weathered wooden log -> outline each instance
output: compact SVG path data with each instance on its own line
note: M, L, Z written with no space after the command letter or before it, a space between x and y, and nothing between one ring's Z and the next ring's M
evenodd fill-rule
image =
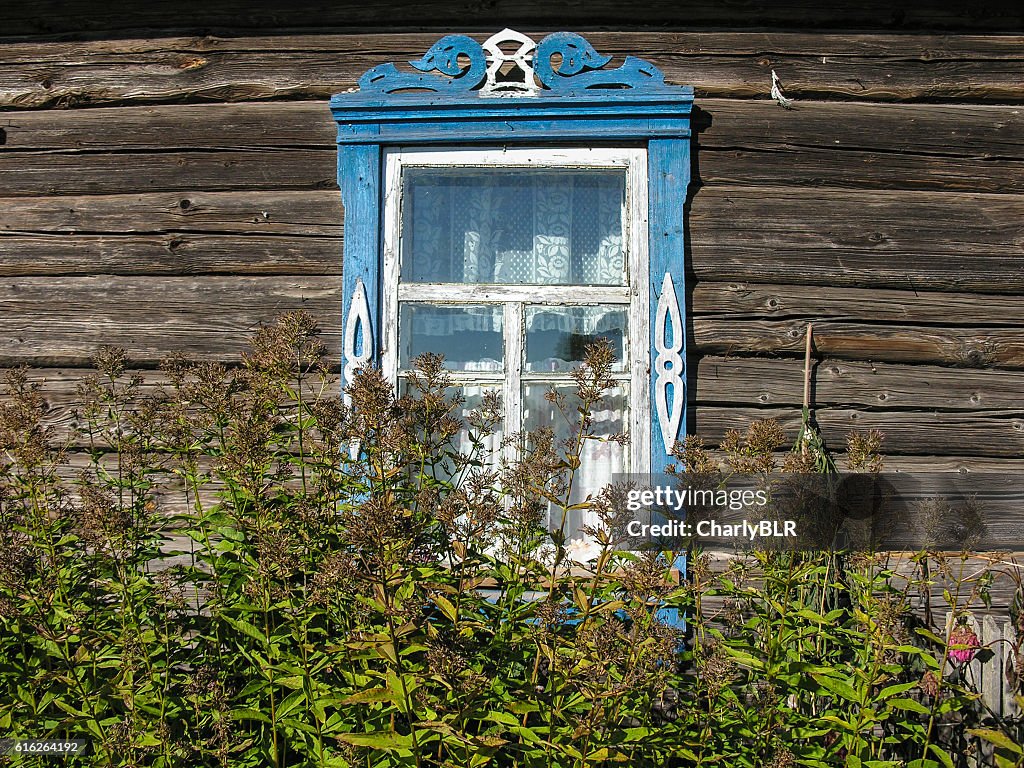
M6 35L73 33L146 28L173 29L223 29L230 30L293 27L322 28L329 25L392 30L396 22L409 27L443 28L471 24L497 28L532 23L554 24L561 28L593 28L683 25L689 28L703 26L797 27L913 30L940 29L1018 31L1021 23L1019 6L1007 0L986 0L966 6L929 3L922 0L902 0L898 3L870 0L851 6L792 0L781 2L752 0L724 5L707 0L679 5L666 0L626 6L601 0L584 4L553 5L529 0L496 0L483 8L477 3L464 1L429 7L398 0L368 4L338 3L328 6L302 1L284 6L264 0L232 0L215 4L186 0L158 0L114 7L91 0L44 0L30 4L16 4L5 14Z
M207 152L97 153L0 153L0 171L4 179L4 195L53 195L76 194L101 195L123 192L247 190L336 189L336 152L332 150L276 149L218 150Z
M87 365L99 345L114 345L129 348L132 361L153 366L174 350L209 359L237 359L251 333L262 323L270 323L283 311L308 310L322 325L324 342L335 360L340 353L341 280L337 277L221 277L149 279L102 276L70 278L41 278L10 280L0 283L0 367L22 362L35 365Z
M885 436L884 446L886 453L937 456L966 454L979 457L999 457L1014 458L1024 454L1024 413L1019 409L973 413L932 411L868 411L845 408L818 408L815 414L826 441L831 446L843 446L850 430L881 430ZM699 405L690 409L691 430L713 444L720 441L729 428L745 429L753 419L775 418L795 441L800 421L800 410L772 408L758 409Z
M972 412L1019 409L1024 401L1024 372L992 370L971 370L925 365L912 366L827 359L814 364L812 371L812 401L819 406L921 410L954 410ZM800 407L803 371L801 359L728 358L709 356L697 360L690 374L689 396L692 404Z
M311 35L222 38L209 37L105 40L82 43L24 43L5 46L4 58L11 66L0 71L0 106L18 108L61 107L103 104L212 100L237 101L289 97L295 99L322 98L354 86L364 71L383 62L416 59L437 39L436 33L379 35ZM1022 37L975 37L962 41L930 36L918 39L894 35L814 35L803 33L721 32L715 33L597 32L587 35L598 51L642 56L661 68L670 82L693 84L699 97L767 98L772 68L783 78L787 94L796 98L838 97L861 100L1020 101L1024 96L1020 77ZM540 37L546 30L527 30Z
M875 192L776 187L705 187L693 196L688 218L692 270L700 280L782 284L800 284L1007 293L1024 290L1024 196L911 192ZM323 259L315 239L289 242L283 235L299 233L309 221L309 234L338 233L329 222L341 213L337 191L296 195L259 194L247 199L242 191L218 196L183 185L175 195L79 198L69 203L52 197L13 204L0 232L0 274L50 274L75 271L75 239L50 237L43 248L35 234L63 232L81 222L83 231L103 231L113 237L79 258L89 265L104 248L117 249L116 232L177 233L176 220L205 219L211 223L196 228L235 234L216 248L231 265L242 259L226 255L233 246L247 252L246 237L268 230L280 235L281 251L301 254L308 245L312 254L298 261ZM139 272L148 268L146 258L132 258L131 243L124 243L121 271ZM190 250L187 225L181 226L176 248ZM167 273L167 260L155 259L154 273ZM198 205L195 214L181 209L182 201ZM171 247L170 241L157 241L156 249ZM46 253L53 253L54 265L48 265Z
M1016 369L1024 368L1024 335L1018 327L988 328L968 328L952 326L895 326L833 321L823 321L814 324L815 347L821 354L839 359L913 363L942 363L947 365L978 368L998 367ZM801 353L807 320L772 321L750 320L711 320L698 318L693 321L695 352L702 354L785 354L796 356Z
M1024 326L1024 295L989 295L981 298L975 294L962 293L850 288L828 288L817 286L699 282L693 289L691 306L695 316L730 320L753 319L787 319L806 318L816 321L826 319L859 321L978 326Z

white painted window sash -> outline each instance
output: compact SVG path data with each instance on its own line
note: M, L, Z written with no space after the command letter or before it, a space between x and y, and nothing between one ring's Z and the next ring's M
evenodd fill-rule
M404 372L398 368L399 305L403 302L419 301L441 304L485 303L503 305L505 372L451 371L453 381L465 385L501 386L505 413L505 434L522 431L522 386L524 382L571 383L568 374L524 372L525 305L628 305L627 332L629 370L612 376L613 380L629 383L629 471L646 474L650 466L650 333L648 227L648 186L646 149L623 147L515 148L476 149L403 148L386 151L384 168L383 263L381 294L382 322L382 369L393 385ZM402 170L408 166L421 167L624 168L627 176L624 233L627 245L626 286L401 283ZM508 458L514 458L514 447L510 445Z
M630 304L632 300L631 289L627 286L534 285L512 284L456 284L400 283L397 292L397 302L420 301L443 304L520 302L527 304L549 304L579 306L609 304Z

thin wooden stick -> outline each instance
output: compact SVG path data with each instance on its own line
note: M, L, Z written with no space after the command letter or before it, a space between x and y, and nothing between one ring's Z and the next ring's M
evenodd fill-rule
M803 408L809 410L810 404L810 388L811 366L812 332L812 324L809 323L807 327L806 336L804 375Z

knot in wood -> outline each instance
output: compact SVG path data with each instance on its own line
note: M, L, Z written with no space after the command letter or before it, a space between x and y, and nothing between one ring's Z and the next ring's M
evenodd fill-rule
M179 61L178 68L183 71L188 71L203 68L208 62L208 60L202 57L192 56L194 57L186 57Z
M972 367L984 367L986 363L986 355L982 350L976 349L971 349L964 352L963 359L967 366Z

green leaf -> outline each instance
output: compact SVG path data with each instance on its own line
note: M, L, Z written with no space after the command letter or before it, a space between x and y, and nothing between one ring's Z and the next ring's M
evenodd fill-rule
M920 714L926 715L930 714L930 710L919 702L908 698L895 698L886 702L888 707L901 710L914 712Z
M1017 744L1004 733L992 729L982 728L977 729L968 729L969 733L985 740L997 746L1008 750L1019 755L1024 755L1024 748Z
M77 718L83 718L87 717L84 712L75 709L58 697L53 703L56 706L63 711Z
M286 717L299 707L305 699L305 692L301 690L295 690L282 701L276 713L277 718L282 719Z
M846 721L832 715L824 715L819 718L820 720L832 723L849 732L856 732L856 727L852 722Z
M617 762L622 762L628 760L627 756L617 751L611 753L608 747L603 747L585 756L587 761L595 763L608 761Z
M852 702L858 702L859 698L855 690L848 682L820 674L812 674L813 679L819 683L825 689L835 695Z
M342 700L344 705L386 702L396 702L396 694L388 688L378 687L361 691Z
M501 724L515 727L520 725L519 719L508 713L503 711L494 710L487 713L484 719Z
M233 718L237 720L255 720L259 722L267 723L271 722L268 716L259 711L247 708L237 709L232 711Z
M952 758L947 751L935 744L930 744L929 747L934 754L936 755L946 768L954 768L954 764Z
M446 597L439 595L435 595L433 600L438 606L443 614L452 622L456 622L458 613L455 606Z
M337 734L337 738L354 746L360 746L389 751L410 749L412 745L411 736L399 734L392 731L382 731L373 733L345 733Z
M918 686L918 682L909 682L911 683L906 683L888 686L880 691L877 697L880 700L884 700L900 693L903 693L912 689Z
M725 646L725 651L742 666L757 670L763 669L764 665L762 661L756 658L751 654Z
M230 626L243 634L259 641L264 644L270 644L265 634L249 622L241 619L236 619L224 614L223 618Z
M485 748L497 748L509 743L508 740L496 736L486 735L483 735L472 737L471 741L476 744Z
M397 657L394 645L389 642L385 643L381 643L375 646L375 650L380 657L392 663L397 665Z

